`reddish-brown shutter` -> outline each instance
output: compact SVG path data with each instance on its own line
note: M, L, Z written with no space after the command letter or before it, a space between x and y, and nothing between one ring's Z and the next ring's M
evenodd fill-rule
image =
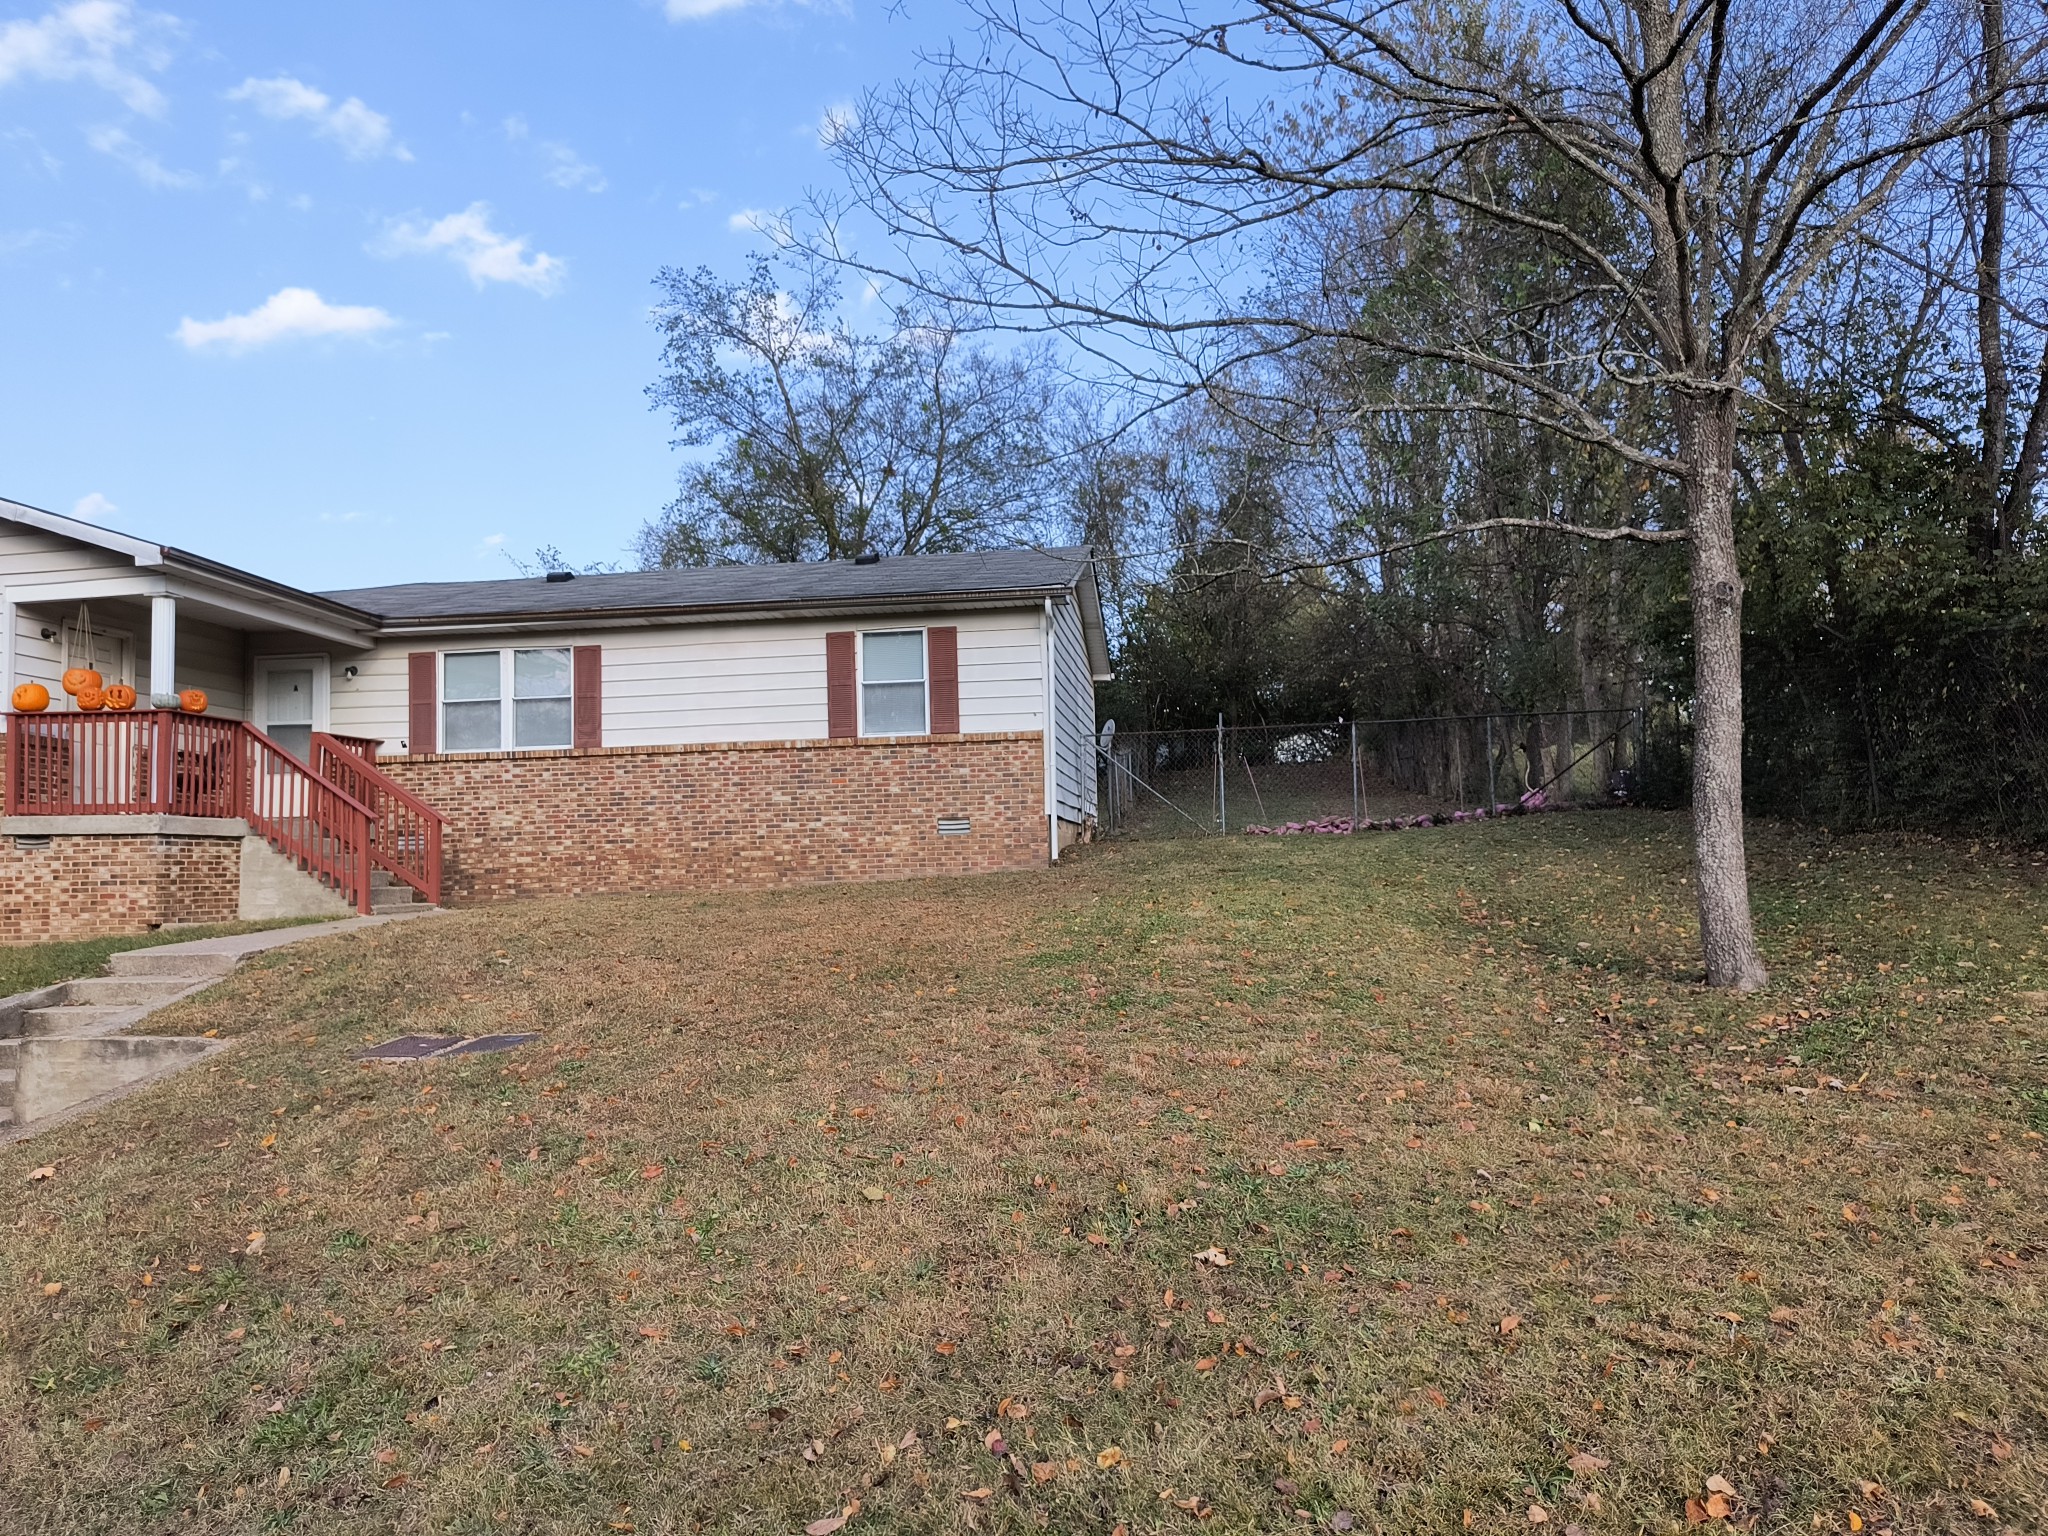
M602 647L597 645L574 646L572 661L572 745L578 748L594 748L602 746Z
M853 632L830 632L825 636L826 648L828 735L834 738L851 738L858 734L858 715L855 652L855 636Z
M437 741L437 680L438 654L434 652L415 652L408 655L408 731L407 750L413 754L434 753Z
M932 627L927 630L927 654L930 695L929 705L930 729L933 734L947 735L960 733L960 719L957 627Z

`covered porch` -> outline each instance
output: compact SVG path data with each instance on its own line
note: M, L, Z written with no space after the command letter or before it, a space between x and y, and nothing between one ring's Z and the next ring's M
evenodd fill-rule
M1 668L13 684L41 683L51 694L50 714L82 713L61 686L67 667L90 666L109 684L122 683L135 689L138 709L178 710L180 693L197 688L206 695L205 718L250 722L299 757L307 756L313 731L324 722L325 693L335 663L369 648L373 620L228 567L206 570L203 563L184 556L177 565L83 572L70 578L8 584L0 601Z

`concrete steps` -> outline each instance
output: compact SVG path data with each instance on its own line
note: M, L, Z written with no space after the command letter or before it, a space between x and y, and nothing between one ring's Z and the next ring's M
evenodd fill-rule
M85 1005L58 1005L28 1008L21 1013L21 1038L40 1038L97 1036L117 1032L130 1026L152 1010L148 1005L107 1006Z
M61 1118L128 1093L227 1047L227 1042L212 1038L128 1035L126 1031L156 1010L208 988L248 958L272 949L395 920L396 912L386 917L350 917L331 923L208 939L119 952L110 959L105 976L73 980L0 1000L0 1144L31 1134ZM389 905L410 917L424 917L440 909L388 893Z
M370 886L373 915L392 915L425 909L424 900L414 888L399 881L387 871L379 869L372 872Z

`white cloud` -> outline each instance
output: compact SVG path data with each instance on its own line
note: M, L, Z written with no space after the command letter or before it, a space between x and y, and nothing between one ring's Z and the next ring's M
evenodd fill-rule
M349 158L361 160L386 156L407 162L413 158L409 151L394 139L390 119L368 107L360 98L351 97L337 104L324 92L286 75L267 79L250 78L226 94L226 100L250 103L260 114L278 121L299 120L310 122L316 135L335 141Z
M0 230L0 258L45 248L62 249L72 244L80 233L79 226L68 222L52 227L34 227L18 230Z
M541 251L527 256L527 238L503 235L491 227L489 204L480 201L430 224L404 223L393 225L380 243L372 247L375 254L390 255L443 253L463 267L476 287L491 282L513 283L543 294L553 293L564 277L567 265L560 259Z
M607 180L599 168L583 160L566 144L550 142L541 146L545 157L544 177L553 185L568 190L582 189L593 193L602 192L607 186Z
M697 20L731 10L743 8L755 0L663 0L663 9L668 19L674 22Z
M173 17L136 10L129 0L78 0L53 8L37 19L17 19L0 26L0 89L19 80L88 81L117 96L131 110L151 115L160 115L166 105L162 92L138 71L162 69L169 60L163 41L178 27Z
M602 192L608 185L607 179L598 167L585 161L567 144L557 141L542 141L534 145L542 164L542 176L552 185L568 190L586 190L593 193ZM514 114L502 119L501 128L508 142L520 143L530 139L530 126L523 116Z
M170 169L124 130L116 126L104 125L87 130L86 138L90 147L119 161L131 169L146 185L159 190L191 189L202 184L202 178L193 172Z
M74 504L71 515L78 520L102 524L119 510L118 506L102 493L94 491L79 498Z
M173 336L190 350L217 346L232 352L246 351L288 339L328 336L366 335L392 327L397 322L383 309L371 306L330 305L311 289L288 286L251 311L210 322L184 318Z
M24 169L56 179L62 170L62 162L47 150L33 132L23 127L0 132L0 145L7 145L15 151Z
M778 246L787 246L793 237L791 227L786 214L755 208L744 208L728 216L727 227L733 231L764 235Z

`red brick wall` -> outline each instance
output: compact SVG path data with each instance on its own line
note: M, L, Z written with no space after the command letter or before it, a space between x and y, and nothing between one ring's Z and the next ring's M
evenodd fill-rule
M444 847L446 900L465 902L547 894L710 889L986 872L1037 867L1048 858L1040 736L1033 732L879 741L840 740L384 758L379 765L448 818ZM940 836L940 816L967 816L972 830L964 836Z
M240 839L232 837L68 835L51 835L46 846L24 845L16 836L0 834L0 943L25 943L144 933L163 924L233 922L239 911Z

